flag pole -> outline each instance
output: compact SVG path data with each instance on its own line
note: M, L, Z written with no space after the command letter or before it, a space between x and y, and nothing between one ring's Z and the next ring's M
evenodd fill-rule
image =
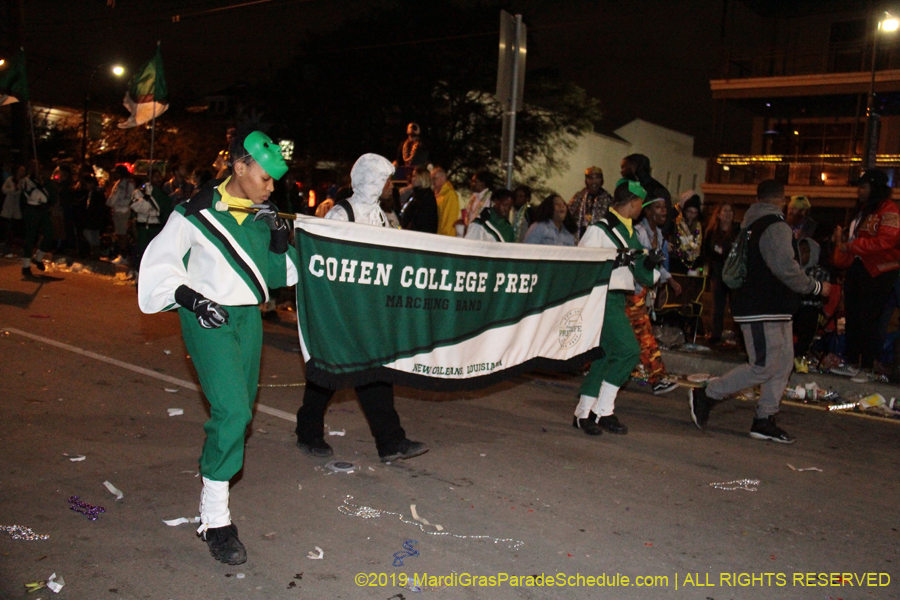
M27 104L28 110L28 115L30 126L35 165L35 176L40 178L40 164L38 158L36 147L36 142L34 126L34 120L32 106L30 99Z
M150 160L148 168L148 181L149 181L153 168L154 147L155 141L155 124L156 102L156 92L157 78L154 76L152 93L151 135ZM159 39L157 42L157 54L161 43Z
M36 148L36 139L34 127L34 121L32 105L29 97L27 104L27 109L30 128L35 166L35 177L40 177L40 165ZM23 45L20 49L22 53L22 60L24 61L25 52Z

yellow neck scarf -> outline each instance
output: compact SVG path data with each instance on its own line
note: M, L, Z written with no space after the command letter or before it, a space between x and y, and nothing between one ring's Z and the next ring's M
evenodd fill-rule
M223 182L217 188L221 195L222 200L231 207L236 207L247 208L253 205L253 201L249 200L249 199L237 198L229 194L226 189L227 184L231 181L231 175ZM247 213L230 210L229 212L237 221L240 225L250 215Z
M622 223L626 228L630 236L634 235L633 234L633 224L632 219L626 218L621 215L611 207L608 210L614 214Z

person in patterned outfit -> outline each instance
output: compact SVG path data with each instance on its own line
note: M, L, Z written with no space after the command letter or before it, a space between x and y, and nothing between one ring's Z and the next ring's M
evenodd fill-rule
M585 170L585 188L575 194L569 203L569 211L576 223L575 241L577 245L588 227L605 216L612 199L609 193L603 188L604 178L602 169L596 166L591 166Z

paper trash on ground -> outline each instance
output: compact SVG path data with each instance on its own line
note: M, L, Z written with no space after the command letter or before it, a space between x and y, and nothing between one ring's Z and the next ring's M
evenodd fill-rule
M183 409L179 408L168 408L167 410L170 417L183 415L184 413Z
M110 492L116 496L116 500L121 500L124 496L123 492L116 487L109 481L105 481L103 484Z
M64 580L61 576L57 577L56 573L54 573L48 578L46 586L53 592L58 594L65 584Z
M197 517L187 518L178 518L170 520L163 520L163 523L171 527L177 526L183 524L194 524L200 522L200 518L198 515Z

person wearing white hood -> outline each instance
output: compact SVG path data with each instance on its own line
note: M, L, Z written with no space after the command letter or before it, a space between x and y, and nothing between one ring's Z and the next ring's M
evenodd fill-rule
M354 194L349 198L336 203L325 218L347 221L383 227L391 227L378 203L383 195L391 193L394 167L386 158L375 154L363 154L351 168L351 186ZM377 381L355 388L360 404L369 424L381 462L387 462L419 456L429 450L425 444L407 439L394 404L393 384ZM297 414L297 446L308 455L321 458L332 456L334 451L324 439L324 417L330 400L336 390L325 387L308 380L305 387L303 402Z

